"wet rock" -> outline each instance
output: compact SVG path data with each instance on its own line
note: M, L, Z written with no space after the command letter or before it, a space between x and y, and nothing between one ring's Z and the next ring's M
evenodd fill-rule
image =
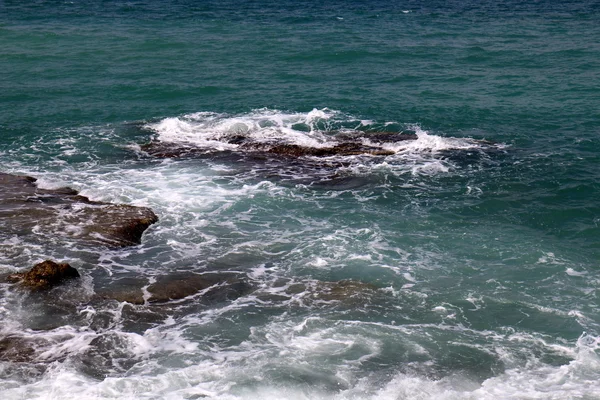
M201 301L213 303L233 300L248 293L252 290L252 286L234 274L201 274L191 273L185 274L179 273L173 275L158 277L155 282L146 287L146 299L149 304L165 303L183 299L197 295ZM140 282L130 281L124 285L119 285L114 288L106 288L98 291L98 295L103 298L126 302L140 305L146 303L143 289L146 285Z
M327 301L344 301L365 299L373 295L378 288L375 285L363 282L351 280L344 280L336 282L323 282L316 285L316 289L312 295L316 299Z
M30 340L24 338L13 336L9 336L0 338L0 361L21 362L31 362L35 355L36 344Z
M211 287L219 281L207 279L201 275L191 274L186 274L184 275L179 275L163 277L159 278L156 282L149 286L147 290L150 294L149 302L167 302L173 300L179 300L196 294L199 292Z
M119 302L125 302L136 305L143 305L145 302L144 298L144 294L140 287L131 287L127 288L122 287L116 288L107 288L100 291L97 294L99 298L107 300L115 300Z
M274 145L267 150L268 153L293 157L302 157L306 156L317 157L345 156L360 155L366 155L383 156L395 154L393 153L395 152L372 146L366 146L359 143L347 142L331 147L321 147L323 148L308 147L286 144Z
M70 237L89 243L100 243L115 247L120 247L140 244L143 232L152 224L159 219L149 208L92 201L71 188L41 189L36 186L36 178L0 173L0 229L9 234L25 235L34 233L51 237Z
M30 270L26 272L11 274L6 278L8 282L17 283L21 286L33 290L47 290L68 280L80 277L80 275L77 270L66 263L57 263L50 260L45 261L37 264Z
M211 302L219 302L233 300L247 293L252 290L251 286L235 275L223 274L208 274L204 275L192 274L187 274L183 275L179 275L163 277L148 287L148 291L151 295L149 299L149 303L158 303L178 300L204 292L201 296L203 300Z
M247 152L253 152L292 158L307 157L321 157L344 156L362 155L385 156L394 154L394 151L384 149L376 144L397 142L417 139L416 134L377 132L356 132L331 133L332 145L325 147L311 147L294 144L271 142L258 142L247 136L240 134L213 138L224 143L236 145L238 149ZM165 158L197 157L222 150L197 147L191 144L154 141L141 146L142 151L153 157ZM368 139L373 145L364 144L364 139Z
M354 304L361 303L372 298L378 292L378 287L369 283L352 280L342 280L337 282L319 281L291 282L277 282L274 287L279 289L274 293L257 293L257 297L264 301L274 302L295 300L304 304L335 303L350 306Z
M165 142L154 141L140 146L141 151L142 151L153 157L160 158L174 158L191 157L203 155L209 152L207 149L200 148L188 145Z
M318 282L302 283L291 285L287 290L288 293L293 294L303 293L308 298L312 300L331 302L329 301L345 302L347 303L351 301L365 299L373 295L378 288L374 285L368 283L352 280L343 280L336 282Z
M79 370L96 379L103 379L109 376L125 372L134 366L139 360L139 356L131 350L132 344L128 334L116 332L107 332L99 335L91 340L87 348L80 354L75 357L75 365L77 365Z
M84 223L83 231L81 236L92 239L93 238L111 246L118 247L140 244L143 232L151 225L158 221L157 216L148 208L125 205L103 204L99 205L91 205L75 212L65 217L64 221L71 226Z
M382 143L394 143L404 141L408 141L417 140L418 136L415 134L404 133L380 132L369 132L363 136L364 138L369 140L373 142Z
M36 362L49 363L55 361L64 359L67 354L58 352L51 354L43 354L51 345L66 339L64 338L56 338L50 340L32 335L28 336L7 335L5 336L0 336L0 362L4 361L20 363L27 363Z

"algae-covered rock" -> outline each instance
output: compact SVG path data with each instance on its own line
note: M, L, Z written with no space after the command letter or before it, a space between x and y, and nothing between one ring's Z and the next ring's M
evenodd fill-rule
M49 289L68 280L81 277L80 276L79 272L68 264L66 263L57 263L50 260L45 261L37 264L30 270L26 272L11 274L6 278L8 282L17 283L21 286L33 290L42 290Z

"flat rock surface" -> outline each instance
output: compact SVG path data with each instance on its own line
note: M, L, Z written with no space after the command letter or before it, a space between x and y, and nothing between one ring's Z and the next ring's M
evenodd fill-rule
M150 208L93 201L70 188L40 189L35 183L37 179L27 176L22 176L0 173L0 230L6 233L21 235L35 234L51 236L59 236L75 238L88 243L99 243L114 247L121 247L139 244L143 233L150 225L158 221L158 218Z

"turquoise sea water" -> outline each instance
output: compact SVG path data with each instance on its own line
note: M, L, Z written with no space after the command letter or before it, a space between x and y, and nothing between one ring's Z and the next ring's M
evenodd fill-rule
M600 6L594 1L482 2L234 1L4 1L0 3L0 172L33 175L42 187L71 186L92 199L152 207L161 221L146 232L141 246L117 250L88 247L35 235L16 237L0 231L0 273L26 269L47 257L68 262L83 274L82 283L61 289L73 302L52 308L0 284L0 339L17 336L49 341L30 362L0 361L0 391L3 399L39 398L264 399L600 399L600 310L598 306L600 271ZM237 299L208 304L192 300L161 307L89 300L99 290L131 279L189 272L236 271L252 283L253 291ZM385 145L394 155L285 159L249 156L222 138L242 132L259 141L324 146L339 132L415 132L417 141ZM154 159L139 149L151 139L206 148L208 155L183 159ZM377 287L374 295L332 300L313 299L322 286L347 279ZM307 289L288 297L281 295L296 283Z

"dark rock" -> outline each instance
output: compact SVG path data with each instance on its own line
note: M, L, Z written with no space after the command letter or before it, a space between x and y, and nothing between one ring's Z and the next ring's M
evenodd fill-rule
M294 158L303 157L322 157L362 155L385 156L394 154L393 151L384 149L375 145L364 145L363 138L375 143L390 143L417 139L416 134L376 132L363 132L357 131L332 134L332 139L338 143L327 147L310 147L293 144L257 142L248 137L241 134L235 134L221 138L216 136L215 140L221 140L226 143L238 145L240 150ZM142 151L153 157L164 158L196 157L216 152L216 150L196 147L191 144L154 141L141 146Z
M27 235L34 232L52 237L56 236L71 237L90 243L100 243L111 246L119 247L140 244L143 232L159 218L148 208L114 204L93 201L70 188L62 188L49 190L38 188L33 177L0 173L0 229L9 234Z
M62 342L69 339L67 336L55 336L50 340L38 336L31 332L26 336L20 336L14 335L0 336L0 362L23 363L27 363L27 368L28 374L33 373L37 374L45 371L43 364L47 365L53 362L62 361L69 355L69 349L65 347L60 351L47 352L51 347ZM12 371L19 373L16 368Z
M82 237L94 239L115 247L119 247L140 244L143 232L151 225L158 221L157 217L149 208L127 205L103 204L97 205L91 205L80 210L75 211L65 217L64 221L72 226L83 225Z
M30 362L34 358L35 352L36 344L30 340L24 338L13 336L8 336L6 337L0 338L0 361L21 362Z
M417 140L418 136L415 134L400 133L384 132L367 132L363 137L373 142L384 143L394 143L404 141L408 141Z
M56 263L50 260L45 261L37 264L30 270L26 272L12 274L7 277L7 282L18 283L22 286L32 290L42 290L49 289L64 282L64 281L80 277L80 275L77 270L66 263Z
M246 137L242 135L230 135L225 138L226 142L230 144L241 144L247 141L247 137Z
M210 152L206 149L200 148L189 145L171 143L169 142L164 142L154 141L140 146L141 151L142 151L153 157L160 158L178 158L200 156Z
M378 291L378 287L372 284L353 280L342 280L337 282L317 281L295 282L289 282L284 285L284 290L279 291L276 295L269 293L257 293L258 298L265 301L288 301L295 298L305 304L309 304L330 303L334 302L343 305L350 306L363 302L372 298ZM283 284L279 281L278 285Z
M321 282L316 285L316 290L313 290L312 297L319 300L330 301L342 301L347 302L349 301L365 299L373 295L378 288L375 285L363 282L351 280L343 280L336 282Z
M305 156L320 157L342 156L363 155L371 155L382 156L395 154L393 153L395 152L375 147L367 146L357 143L347 142L331 147L316 148L314 147L305 147L296 145L282 144L274 145L267 150L268 153L282 155L292 157L301 157Z
M148 302L165 302L182 299L186 297L194 295L201 291L211 287L218 282L207 279L201 275L193 274L187 274L183 275L169 276L159 278L156 282L149 286L147 290L151 295Z
M203 301L213 303L233 300L252 291L252 286L234 274L213 274L179 273L173 275L158 277L156 281L146 288L148 293L147 302L150 304L165 303L197 295ZM110 299L139 305L146 304L142 288L145 284L138 280L131 280L124 284L119 284L115 287L105 288L98 291L98 296L104 299Z
M149 299L149 303L159 303L183 299L187 297L195 295L203 291L202 299L211 302L217 302L233 300L247 293L252 289L250 285L239 278L232 274L207 274L203 275L195 274L186 274L184 275L179 275L163 277L148 287L148 291L151 295Z
M129 288L116 288L118 289L107 288L100 291L97 294L100 298L108 300L115 300L119 302L125 302L136 305L143 305L145 302L143 293L140 287L133 287Z
M50 346L67 339L65 338L56 337L50 340L33 335L29 335L24 337L15 335L8 335L3 337L0 336L0 361L4 361L20 363L50 363L59 360L63 360L67 354L58 352L51 354L43 354Z
M139 356L129 349L130 344L125 335L121 335L117 332L107 332L99 335L90 341L86 349L75 357L75 363L81 371L94 378L99 379L104 379L109 376L127 371L135 365L139 360Z

